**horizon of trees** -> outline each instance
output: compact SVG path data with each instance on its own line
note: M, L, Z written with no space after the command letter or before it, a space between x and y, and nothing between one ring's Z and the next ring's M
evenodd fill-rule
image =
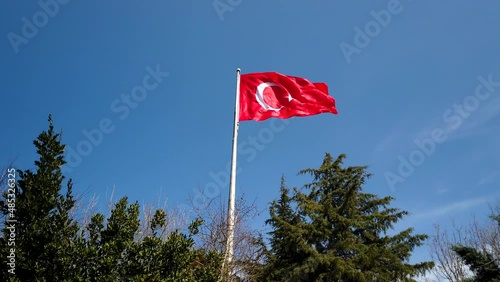
M42 131L34 141L38 156L33 169L17 170L17 181L9 180L11 171L3 169L0 175L0 186L3 190L3 198L0 202L1 228L0 247L2 268L0 280L5 281L357 281L415 281L431 271L443 270L447 257L453 257L453 265L447 268L459 273L463 267L467 271L455 281L497 281L500 271L498 267L498 241L487 241L483 238L499 238L500 213L492 214L493 226L491 236L477 236L484 244L474 244L466 240L442 240L447 236L432 236L432 241L437 247L433 261L411 263L410 258L415 248L423 246L429 237L425 234L415 234L414 229L395 230L394 225L406 217L408 212L392 206L393 197L381 197L363 191L363 186L370 177L366 166L344 166L343 162L347 156L342 154L335 158L327 152L320 167L303 169L299 175L310 175L311 181L298 188L289 188L282 176L279 197L269 204L268 232L250 227L250 222L260 213L255 202L248 202L244 196L238 199L235 243L236 253L231 277L223 277L221 271L226 231L226 211L224 202L213 199L201 205L194 205L195 220L190 220L178 210L150 205L142 206L124 197L110 203L108 216L95 211L96 198L84 208L81 198L74 196L72 179L66 179L61 168L65 163L61 133L56 133L50 114L48 130ZM475 234L485 234L480 227Z

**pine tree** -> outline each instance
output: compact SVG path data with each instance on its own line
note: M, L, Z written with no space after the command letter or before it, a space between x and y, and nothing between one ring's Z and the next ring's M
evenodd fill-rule
M73 262L78 226L71 216L71 211L76 203L72 193L72 180L66 181L66 193L61 195L64 179L60 167L65 164L63 156L65 147L61 142L61 137L60 133L55 133L51 116L49 116L49 130L42 132L34 142L39 158L35 163L36 171L19 171L15 204L14 217L16 221L16 239L15 244L16 264L15 275L21 281L63 281L69 279L76 266ZM2 259L5 259L10 248L6 241L9 232L6 228L8 223L4 222L3 237L0 241L2 253ZM0 203L0 210L6 217L9 213L9 209L5 198ZM2 278L8 279L12 277L2 268Z
M475 276L469 280L475 282L475 281L479 282L483 281L500 282L500 257L496 256L493 252L482 252L474 248L468 246L460 245L451 246L453 251L455 251L470 268L474 272ZM490 217L498 222L498 228L500 228L500 215L493 215ZM499 246L490 246L498 251Z
M320 168L302 170L300 174L312 175L313 181L300 189L294 189L292 196L282 180L280 198L271 204L270 213L271 217L267 222L273 230L270 234L270 246L268 262L263 273L262 280L272 281L413 281L414 277L432 268L433 262L425 262L412 264L408 261L414 248L423 244L427 236L420 234L414 235L412 227L392 236L388 234L395 224L409 213L389 206L393 198L389 197L380 198L375 195L362 192L362 187L370 176L366 171L366 166L341 167L345 155L341 155L335 160L327 153Z
M202 221L196 219L188 228L188 235L175 230L169 234L160 234L156 231L166 225L166 211L157 209L151 221L151 235L137 241L133 238L139 231L139 205L136 203L129 205L126 196L117 202L105 224L103 214L94 214L87 229L87 242L78 262L80 272L77 276L83 281L199 281L216 281L219 275L222 258L221 254L216 252L208 252L202 249L195 249L193 236L197 233Z
M215 281L219 279L222 255L218 252L195 248L194 237L203 221L196 220L188 228L187 235L178 229L168 234L158 234L157 230L163 228L166 223L166 211L157 209L151 222L152 235L140 240L136 239L140 224L138 203L129 204L126 196L115 204L108 219L99 213L93 215L89 224L81 228L72 216L76 201L72 193L72 183L71 179L65 183L66 191L62 194L65 179L60 168L65 164L63 155L65 147L61 142L61 135L55 133L52 120L49 115L49 129L42 132L34 142L39 158L35 163L36 170L18 171L18 180L15 197L15 209L9 199L12 198L5 193L0 205L0 211L3 216L3 235L0 239L1 262L3 266L0 275L0 281ZM7 261L11 248L15 248L15 276L8 272ZM15 228L15 245L9 245L11 233L9 220L16 219Z
M265 223L274 226L274 230L270 232L271 237L270 242L273 252L265 269L274 269L270 272L266 271L266 278L273 280L286 276L287 272L291 266L300 265L304 257L308 255L307 249L310 247L301 234L301 219L299 215L295 213L293 206L292 200L289 196L290 191L285 185L285 180L283 176L281 180L280 195L279 199L272 202L270 209L270 218Z

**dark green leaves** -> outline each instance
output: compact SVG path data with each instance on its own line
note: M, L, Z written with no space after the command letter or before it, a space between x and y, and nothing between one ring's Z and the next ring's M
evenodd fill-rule
M408 229L389 237L386 232L408 213L395 208L390 208L391 197L380 198L375 195L362 192L362 186L370 176L366 171L366 166L342 167L346 155L341 155L335 160L327 153L320 168L302 170L300 174L311 175L312 182L304 185L303 189L295 189L291 192L282 180L280 198L271 203L270 218L267 222L271 226L269 258L263 276L268 281L413 281L413 277L433 267L432 262L410 265L409 260L414 247L421 246L427 235L413 235L413 229Z

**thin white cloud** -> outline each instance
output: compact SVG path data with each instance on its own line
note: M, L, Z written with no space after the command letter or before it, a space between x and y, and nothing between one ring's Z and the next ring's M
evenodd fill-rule
M437 187L435 191L437 193L435 194L441 195L447 192L448 192L449 188L448 190L448 187L442 186L438 187Z
M450 187L454 187L453 186L448 178L443 178L439 179L433 180L432 189L437 195L441 195L446 193L450 191Z
M476 112L472 112L470 117L464 120L462 125L456 131L451 128L447 128L445 129L449 135L448 141L468 138L486 134L497 133L500 126L496 125L487 126L487 123L491 120L499 116L500 112L500 97L486 104Z
M457 132L449 137L447 141L453 141L470 138L482 136L490 134L497 134L500 130L500 126L496 125L488 126L484 125L480 126L478 125L477 127Z
M383 139L376 145L375 152L381 152L391 147L395 140L397 135L398 135L397 132L393 132Z
M477 185L480 186L481 186L492 183L494 181L498 174L497 172L493 172L485 176L480 179Z
M429 211L415 214L415 218L432 218L441 216L449 214L453 212L457 212L470 209L470 208L487 203L489 201L491 201L491 197L479 197L481 198L472 199L451 203Z
M483 109L481 109L477 116L477 122L482 125L500 114L500 97L493 99L491 102L484 105Z
M500 97L496 97L480 104L478 109L469 113L470 114L467 118L463 118L462 122L458 128L453 128L453 123L446 123L441 115L435 116L428 126L419 131L415 132L411 140L422 140L431 138L433 130L442 129L445 133L447 137L446 142L469 138L498 132L500 128L498 125L488 125L487 123L500 115ZM394 133L389 135L377 144L376 151L380 151L382 149L390 148L394 141L396 134ZM415 147L415 145L412 141L407 147ZM444 110L451 110L451 105L450 107Z

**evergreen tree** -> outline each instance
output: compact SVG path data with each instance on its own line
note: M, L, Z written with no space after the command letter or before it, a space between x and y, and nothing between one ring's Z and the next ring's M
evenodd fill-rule
M166 212L160 209L156 211L151 221L151 227L152 235L146 237L139 241L133 238L139 231L139 205L135 203L129 206L126 196L118 201L111 213L105 226L103 214L97 214L93 216L87 230L87 239L78 263L80 272L77 276L81 281L215 281L219 278L222 255L216 252L207 252L202 249L195 249L193 236L197 233L202 220L195 220L188 228L188 234L181 233L178 229L165 236L157 232L166 224Z
M51 116L49 116L49 130L42 132L34 142L39 158L35 163L36 171L19 171L14 211L9 209L6 197L0 203L0 212L8 218L9 214L13 215L16 221L15 226L16 235L15 246L9 246L6 239L9 237L8 222L4 223L3 236L0 240L3 266L7 264L5 260L10 249L15 248L16 261L15 274L20 281L63 281L69 279L76 266L73 262L78 226L71 216L71 211L76 203L72 193L72 180L66 181L66 193L61 195L64 179L60 167L65 164L63 157L65 147L61 142L61 135L54 132ZM2 282L13 277L2 271Z
M474 272L475 276L469 280L476 282L488 281L495 282L500 282L500 257L496 256L493 252L482 252L474 248L462 245L456 245L451 247L462 259L470 268ZM498 228L500 228L500 215L494 215L490 217L498 222ZM491 248L496 248L497 252L500 246L491 246Z
M271 203L270 212L270 218L265 223L274 226L274 230L270 232L270 243L272 247L272 255L268 254L269 260L266 267L267 270L273 269L273 271L267 271L266 277L271 280L279 280L279 277L285 277L291 265L297 266L301 264L304 257L308 256L308 250L310 247L301 234L303 227L300 215L296 214L292 206L293 202L289 195L290 190L285 185L285 180L282 176L280 191L280 199Z
M65 194L61 193L65 178L62 174L61 167L65 162L63 156L65 146L61 142L61 135L54 132L52 120L49 115L49 130L42 132L34 142L39 158L35 163L36 171L27 170L23 172L19 171L14 208L6 192L0 204L0 211L3 216L3 235L0 239L1 262L3 266L0 275L0 281L167 281L218 281L222 259L221 253L195 248L194 237L203 221L196 220L188 228L187 234L177 230L167 234L157 233L166 225L166 211L157 209L151 221L152 235L137 241L136 235L140 232L139 207L138 203L129 204L126 197L118 200L107 219L99 213L93 215L88 225L80 228L72 216L75 206L75 200L72 194L72 180L67 181ZM15 247L15 274L8 272L8 256ZM9 244L11 236L10 221L15 219L15 245Z
M414 281L413 277L424 273L433 267L433 262L426 262L411 264L409 260L414 247L422 245L427 236L419 234L414 235L412 227L392 236L388 234L396 222L403 218L408 212L389 207L392 197L379 198L375 195L362 192L362 187L369 176L365 166L341 167L345 155L341 155L335 160L327 153L319 169L305 169L299 173L312 175L314 181L305 185L303 190L294 189L291 196L282 179L280 198L270 205L270 218L267 222L273 230L270 234L270 246L268 261L263 272L262 280L268 281Z

